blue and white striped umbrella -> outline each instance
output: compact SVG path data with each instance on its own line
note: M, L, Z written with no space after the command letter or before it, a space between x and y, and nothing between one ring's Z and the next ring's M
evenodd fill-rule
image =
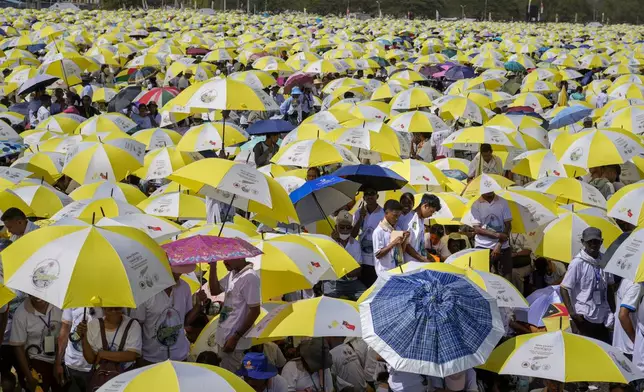
M425 270L417 272L381 276L375 284L374 289L360 305L363 340L396 370L438 377L445 377L474 367L484 363L504 333L504 329L496 300L465 277L443 272Z

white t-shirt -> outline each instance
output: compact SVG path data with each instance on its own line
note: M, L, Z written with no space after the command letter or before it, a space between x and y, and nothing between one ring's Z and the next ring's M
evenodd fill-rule
M619 319L619 313L622 307L626 309L630 312L630 318L634 329L637 329L637 313L639 304L642 298L642 285L639 283L635 283L627 279L622 279L619 287L615 294L617 309L615 315L614 331L612 345L621 351L626 354L633 354L633 343L625 332Z
M393 249L379 258L375 258L375 272L379 275L396 267L396 260L394 256L394 252L403 252L399 247L394 247ZM378 253L382 249L386 247L390 243L391 233L378 226L373 232L372 239L373 237L373 246L374 254Z
M409 222L407 227L405 230L409 231L410 234L409 239L409 243L416 251L416 252L422 256L426 256L427 254L425 241L424 224L423 220L415 213ZM421 261L417 260L410 255L405 252L404 257L404 262L415 261Z
M433 160L432 151L432 147L429 141L425 141L422 146L418 151L417 154L419 158L423 161L428 162L432 162Z
M437 131L433 132L430 140L431 146L436 148L436 156L453 157L454 155L453 150L447 147L443 146L444 141L452 132L452 129Z
M349 344L340 344L329 351L332 357L332 373L336 375L354 386L354 391L366 391L367 386L366 381L365 371L362 365L358 354Z
M63 310L62 320L63 324L71 325L69 336L64 358L65 365L72 369L79 371L87 371L91 370L92 365L85 360L82 349L82 341L80 337L76 332L77 327L83 320L86 316L88 323L96 317L102 317L102 309L98 308L94 308L91 312L89 308L72 308Z
M373 232L379 224L384 218L384 210L379 206L371 213L367 213L362 223L359 239L362 252L362 263L365 265L374 266L375 264L373 236ZM354 213L353 225L356 225L360 216L360 212L359 210Z
M281 373L282 377L286 380L288 387L288 392L294 392L311 388L316 391L322 391L322 386L318 374L309 374L304 368L301 359L297 358L286 363ZM333 378L330 369L326 369L324 373L324 392L333 392Z
M479 390L477 383L476 371L473 369L466 370L464 375L465 377L465 385L462 391L473 392L478 392ZM431 381L431 384L433 388L447 389L446 381L442 378L436 377L430 377Z
M269 380L269 385L265 390L264 388L264 392L288 392L288 386L287 382L283 377L278 374Z
M602 269L594 266L588 262L583 260L582 257L591 257L587 255L582 256L583 250L571 261L567 272L561 284L561 286L569 290L571 299L574 302L575 312L583 316L588 321L594 323L604 323L608 318L611 313L607 298L607 286L615 283L612 274L606 272ZM594 300L597 299L599 303Z
M406 214L400 216L397 222L396 226L396 230L400 230L404 231L408 230L409 223L416 214L417 213L413 210L412 210Z
M388 382L390 389L394 392L427 392L427 387L424 385L426 381L422 375L413 373L398 371L394 370L391 366L387 365L387 369L389 374Z
M125 340L123 351L135 352L137 355L141 355L142 347L142 333L140 324L134 319L131 325ZM122 322L118 328L114 330L105 329L105 334L109 347L109 351L115 352L119 348L124 333L131 318L123 314ZM100 329L99 319L95 318L88 323L87 334L87 340L95 354L103 349L102 339ZM122 363L122 367L125 369L130 367L133 363Z
M9 345L16 346L24 345L28 352L30 358L38 359L50 363L54 363L55 359L55 354L49 355L44 354L45 344L46 337L54 336L54 343L60 333L62 315L62 311L54 306L49 305L45 313L43 314L34 309L31 301L27 298L14 313L11 335Z
M225 292L224 302L220 314L218 328L216 334L216 343L221 346L225 345L226 340L236 332L244 321L249 311L249 307L259 306L261 302L260 287L259 277L253 268L253 264L249 264L236 274L230 272L219 281L221 287ZM251 339L247 338L241 338L238 342L236 350L243 350L251 347Z
M552 260L551 261L554 270L552 273L548 273L544 276L544 280L547 285L554 285L561 281L561 279L565 276L566 272L566 268L564 264L558 261Z
M439 257L443 260L447 258L451 255L450 251L448 249L448 243L442 240L445 236L441 237L437 244L433 244L431 241L431 233L425 233L424 235L425 245L426 249L433 249Z
M143 335L142 357L147 361L157 363L169 359L181 361L188 357L190 345L185 335L184 324L185 318L192 308L192 296L188 284L181 279L173 288L169 297L164 290L148 300L135 309L131 316L141 323Z
M499 196L495 196L492 202L488 202L481 197L472 204L471 211L474 225L499 233L504 231L505 222L511 221L512 217L508 202ZM491 249L496 246L499 240L491 237L483 236L477 234L475 237L475 246L483 248ZM502 243L502 250L509 247L509 241Z
M16 296L5 306L9 312L8 317L7 323L4 336L3 345L9 345L11 335L12 325L12 321L16 311L20 306L29 296L21 291L15 290ZM0 266L1 269L1 263Z
M503 169L503 164L501 158L493 154L491 161L487 162L483 159L481 164L480 152L475 157L470 163L468 173L468 177L472 178L480 175L483 173L487 174L491 174L502 175L504 170Z

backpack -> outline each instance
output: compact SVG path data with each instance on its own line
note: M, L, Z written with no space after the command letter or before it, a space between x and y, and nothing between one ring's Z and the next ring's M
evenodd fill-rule
M90 373L90 377L86 392L94 392L107 382L125 371L120 365L122 364L103 359L99 362L95 362ZM109 351L109 347L106 336L104 321L101 317L97 321L99 321L103 350L105 351ZM130 319L123 333L121 341L118 348L118 351L123 351L129 330L135 319Z

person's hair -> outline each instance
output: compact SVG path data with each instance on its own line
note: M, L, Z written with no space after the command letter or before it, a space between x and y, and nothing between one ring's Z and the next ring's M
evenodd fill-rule
M482 153L493 152L492 146L490 144L484 143L485 144L481 144L480 148L480 152Z
M410 192L406 192L402 194L400 198L400 200L401 204L403 200L405 199L409 199L413 202L412 203L416 200L415 199L414 195Z
M545 273L547 265L547 259L543 257L538 257L534 262L535 270L541 273Z
M435 224L431 226L429 230L430 234L434 234L438 236L439 238L443 236L444 234L444 229L442 225L438 224Z
M459 231L460 226L458 225L444 225L446 234L455 233Z
M429 132L421 132L420 135L426 139L430 139L431 138L431 134L433 133Z
M27 218L24 212L18 208L12 207L11 207L4 212L0 218L1 221L5 222L7 221L18 220L23 219L21 220L26 220Z
M621 170L621 166L617 164L611 164L613 165L608 165L604 166L603 171L605 174L606 170L614 170L616 174L616 181L620 181Z
M577 94L578 93L582 93L583 92L583 88L582 86L578 86L576 89Z
M319 168L317 167L310 167L307 169L307 173L311 171L315 172L316 176L319 177L321 176L321 172Z
M386 372L380 372L377 374L376 381L379 382L387 382L389 377L389 373L385 371Z
M400 202L396 200L392 199L385 201L384 207L384 211L400 211L402 210L402 206Z
M196 363L206 364L214 366L219 366L221 362L221 359L217 354L212 351L203 351L197 356Z
M633 389L630 385L626 384L610 384L609 387L609 392L614 392L621 389L622 390L625 392L631 392L634 390Z
M422 197L420 205L428 204L430 207L434 208L435 211L440 211L441 209L441 205L440 200L436 195L428 194L424 194Z

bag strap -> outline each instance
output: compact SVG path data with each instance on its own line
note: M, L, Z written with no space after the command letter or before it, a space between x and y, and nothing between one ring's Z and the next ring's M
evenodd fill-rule
M99 322L101 337L103 350L105 351L109 351L109 348L106 336L105 326L104 321L102 318L98 318Z
M118 351L123 351L124 347L125 346L128 333L134 320L132 319L130 319L123 333L121 341L119 345Z

